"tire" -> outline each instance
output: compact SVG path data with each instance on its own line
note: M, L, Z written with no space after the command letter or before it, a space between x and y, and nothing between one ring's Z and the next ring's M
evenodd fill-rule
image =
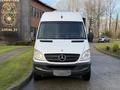
M42 80L42 76L37 74L34 72L33 75L33 77L35 81Z
M83 80L88 81L90 81L91 75L91 69L89 72L82 76Z

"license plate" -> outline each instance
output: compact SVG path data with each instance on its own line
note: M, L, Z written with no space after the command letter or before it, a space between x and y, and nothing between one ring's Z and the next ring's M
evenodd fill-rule
M54 70L53 73L54 76L70 76L71 74L71 70Z

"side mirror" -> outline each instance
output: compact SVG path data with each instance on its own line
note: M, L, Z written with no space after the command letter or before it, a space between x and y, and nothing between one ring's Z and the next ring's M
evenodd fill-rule
M86 26L86 18L83 17L83 21Z
M94 35L92 34L94 33L89 32L88 35L88 40L89 42L93 42Z

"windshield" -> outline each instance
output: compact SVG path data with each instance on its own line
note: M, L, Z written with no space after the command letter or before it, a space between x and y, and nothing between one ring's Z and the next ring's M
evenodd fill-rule
M83 24L82 22L42 22L39 29L38 35L38 39L86 39L86 36Z

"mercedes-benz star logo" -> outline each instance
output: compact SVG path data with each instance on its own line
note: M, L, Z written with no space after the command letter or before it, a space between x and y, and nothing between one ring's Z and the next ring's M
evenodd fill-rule
M61 55L58 56L58 60L62 61L62 62L66 61L66 55L61 54Z

